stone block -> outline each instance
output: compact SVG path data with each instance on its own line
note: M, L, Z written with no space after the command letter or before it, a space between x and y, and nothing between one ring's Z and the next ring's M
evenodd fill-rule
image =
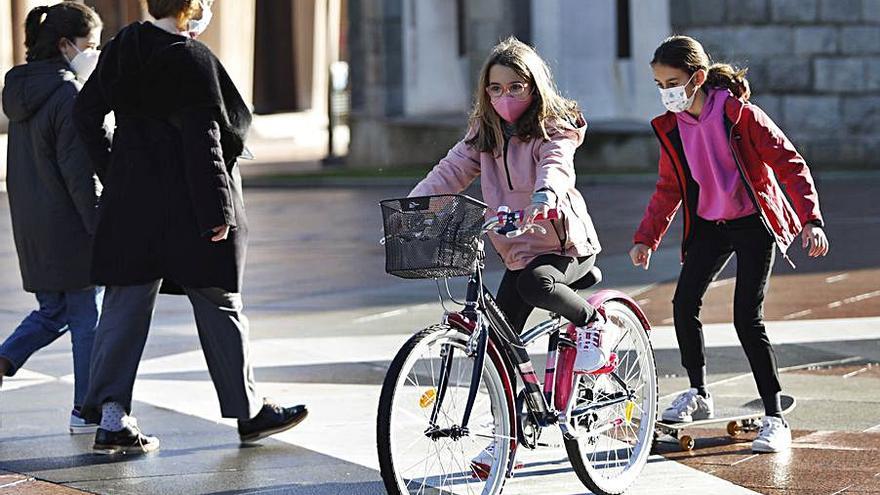
M872 135L876 136L880 134L877 129L880 129L880 96L876 95L868 96L848 96L843 99L843 118L848 130L856 134Z
M841 50L844 55L857 54L880 54L880 27L874 26L846 26L841 29L840 40Z
M685 34L691 35L701 42L712 58L717 61L734 62L741 64L746 64L756 60L761 60L771 58L790 57L794 50L794 41L793 28L785 26L763 26L757 27L743 26L716 28L700 28L688 30Z
M880 0L863 0L863 20L868 23L880 24Z
M789 23L810 23L815 22L818 17L818 8L819 0L772 0L771 5L771 17L774 22Z
M866 76L866 60L862 58L819 58L814 61L815 89L820 91L843 92L860 92L868 89L868 80Z
M866 73L865 77L866 81L866 89L873 91L880 90L880 56L866 59Z
M783 98L777 95L761 93L753 97L751 101L760 108L775 122L779 123L784 121Z
M690 13L690 0L670 0L670 19L674 30L678 30L685 26L690 26L693 22Z
M714 58L718 58L722 61L730 52L730 48L737 42L736 33L736 28L726 27L718 28L692 28L681 33L692 37L696 39L703 45L705 50Z
M727 0L726 5L726 18L728 24L765 24L770 20L768 0Z
M793 91L806 91L812 88L811 62L808 58L791 57L789 58L782 58L770 62L763 76L765 79L755 81L763 87L770 91L784 92Z
M724 23L725 7L725 0L689 0L689 6L690 20L693 25L720 25Z
M792 135L818 134L827 135L836 135L840 133L843 127L843 121L840 109L840 98L836 96L809 96L795 95L783 97L783 104L784 122L786 132Z
M862 16L862 0L821 0L820 7L820 14L819 18L821 21L845 23L851 23L860 21Z
M760 27L743 27L737 29L736 44L728 48L734 55L747 57L756 56L766 57L773 56L790 56L794 50L794 41L793 28L785 26L764 26Z
M794 52L798 55L827 54L836 53L838 48L838 29L834 27L812 26L794 28Z
M868 155L869 149L868 143L863 139L843 137L828 138L824 136L816 136L806 144L808 150L803 154L812 170L823 170L865 168L865 164L870 160L876 159Z
M751 63L742 65L748 69L746 77L748 79L752 93L756 95L771 92L767 81L769 80L768 71L774 70L771 65L764 61L756 60L749 62Z

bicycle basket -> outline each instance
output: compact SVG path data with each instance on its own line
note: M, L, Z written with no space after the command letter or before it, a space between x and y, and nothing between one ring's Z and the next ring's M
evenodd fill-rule
M386 254L386 272L402 278L441 278L467 275L472 272L478 249L478 241L487 208L485 204L464 195L438 195L432 196L385 200L380 202L384 224L384 242Z

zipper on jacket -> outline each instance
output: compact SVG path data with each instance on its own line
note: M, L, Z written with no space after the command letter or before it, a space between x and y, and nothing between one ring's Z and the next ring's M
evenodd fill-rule
M511 180L507 159L507 155L508 151L510 138L506 136L504 137L503 152L503 162L505 170L507 182L509 187L510 191L514 190Z
M775 243L782 253L784 259L795 269L796 266L787 254L787 250L783 250L777 239L775 232L772 229L764 211L757 199L757 194L746 173L733 142L734 127L740 123L742 112L741 108L736 122L731 125L728 142L729 149L736 164L739 172L740 177L746 187L746 190L762 221L762 223L767 231L773 238Z
M559 230L557 229L556 220L550 220L551 224L560 244L560 255L565 255L565 245L567 241L567 232L564 241L563 238L559 233ZM563 229L565 232L565 222L563 218Z
M682 235L681 258L683 263L687 245L692 229L690 215L690 211L686 191L682 179L679 175L679 170L675 169L675 176L678 184L682 201L684 207L685 223ZM668 155L673 167L677 167L672 151L668 149L661 136L659 130L652 126L655 133L661 146Z

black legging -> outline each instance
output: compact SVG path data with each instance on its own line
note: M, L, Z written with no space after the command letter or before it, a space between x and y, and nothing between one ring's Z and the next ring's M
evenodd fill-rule
M737 258L737 270L733 309L734 326L751 368L767 415L781 415L780 394L781 390L775 354L768 338L763 320L763 306L775 253L775 243L757 214L724 223L711 222L697 217L693 242L687 251L673 300L674 323L683 365L688 372L692 388L705 387L705 351L700 314L703 297L709 285L735 253Z
M541 308L562 316L576 325L582 326L592 319L596 310L573 290L568 286L587 275L595 263L596 255L578 258L551 254L538 256L522 270L507 270L500 284L496 299L499 306L507 317L514 331L521 333L529 316L535 307Z

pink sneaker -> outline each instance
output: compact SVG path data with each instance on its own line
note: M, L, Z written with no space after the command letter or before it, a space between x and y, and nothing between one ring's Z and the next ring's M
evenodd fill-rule
M605 317L601 312L597 312L597 317L585 326L576 328L577 336L576 341L577 353L573 369L574 373L590 373L595 372L607 366L612 362L613 348L617 342L618 330L616 326L608 323Z

